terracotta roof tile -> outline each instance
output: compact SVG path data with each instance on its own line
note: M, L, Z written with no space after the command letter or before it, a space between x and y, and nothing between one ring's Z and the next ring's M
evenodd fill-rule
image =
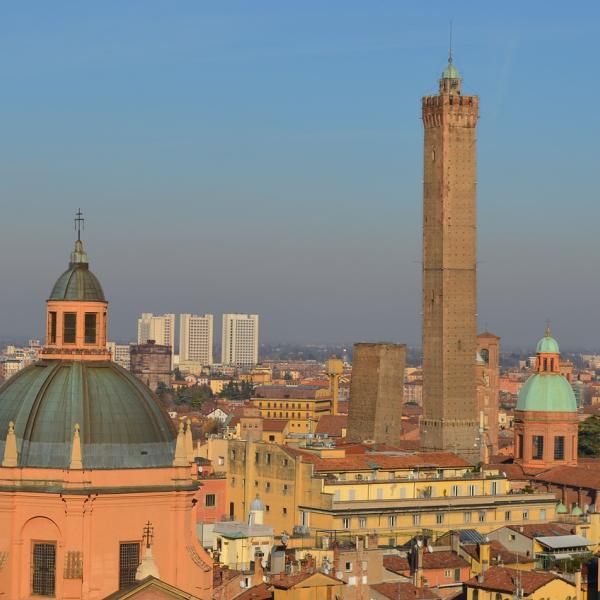
M537 475L534 479L555 484L564 485L589 489L600 490L600 470L597 463L589 463L588 465L584 464L576 466L557 466Z
M508 526L508 528L525 536L530 539L547 536L560 536L572 534L572 527L557 523L543 523L541 524L515 525Z
M330 581L329 585L334 585L343 584L343 582L330 575L320 572L316 573L303 572L287 575L278 575L270 578L270 583L273 587L281 589L289 589L293 587L315 575L328 578Z
M263 419L262 424L263 431L283 432L289 421L285 419Z
M369 587L391 600L437 600L441 597L429 588L417 588L412 583L406 582L391 582L375 584Z
M347 428L348 416L346 415L322 415L319 420L316 429L316 434L326 434L330 437L342 437L342 429Z
M273 597L273 593L270 590L267 584L262 583L247 589L243 591L238 595L234 597L234 600L269 600Z
M481 582L475 577L466 582L466 586L512 594L514 594L516 582L520 580L525 595L531 594L551 581L562 578L554 574L546 572L517 570L504 567L493 566L489 568Z

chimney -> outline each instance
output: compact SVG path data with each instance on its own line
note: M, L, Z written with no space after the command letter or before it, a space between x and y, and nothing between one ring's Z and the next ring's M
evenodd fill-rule
M414 566L413 583L415 587L419 588L423 587L423 559L424 543L422 539L418 539L415 546L413 546L413 564Z
M264 582L264 570L263 565L264 553L259 549L257 549L254 556L254 571L251 583L253 587Z
M490 561L490 542L486 535L484 542L479 543L479 557L481 565L482 573L483 575L489 567Z
M451 540L451 550L458 555L460 554L460 532L456 530L452 530L450 534Z

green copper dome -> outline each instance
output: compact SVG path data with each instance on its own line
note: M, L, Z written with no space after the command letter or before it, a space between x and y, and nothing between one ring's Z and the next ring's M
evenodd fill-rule
M443 71L442 76L443 79L460 79L460 75L457 69L456 69L451 61L450 60L445 70Z
M566 514L568 511L567 507L561 502L557 505L556 509L556 513L559 514Z
M577 407L574 392L565 377L557 373L541 373L532 375L520 390L517 403L516 410L525 411L568 412L577 412Z
M83 465L85 469L108 469L171 466L174 458L176 433L170 418L154 394L133 375L112 362L58 361L42 361L20 371L0 387L0 457L3 453L9 422L14 422L19 458L18 466L61 468L69 468L74 425L80 424Z
M536 353L559 353L559 347L557 342L552 336L548 334L541 339L540 339L537 345L536 349Z
M86 254L81 241L77 240L74 251L71 254L71 258L68 269L59 277L54 286L48 300L89 301L93 301L106 302L104 294L100 283L94 274L89 270L87 254Z

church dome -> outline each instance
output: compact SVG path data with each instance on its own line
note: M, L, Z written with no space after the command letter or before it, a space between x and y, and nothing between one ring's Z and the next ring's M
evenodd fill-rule
M79 423L80 429L83 469L120 469L171 466L174 459L176 432L171 420L155 395L134 376L114 363L106 361L91 362L79 361L50 360L39 362L20 371L0 387L0 457L4 449L6 433L12 420L17 440L18 466L58 468L69 468L74 427Z
M454 66L450 60L445 70L443 71L442 76L443 79L460 79L460 75L458 71Z
M516 410L523 411L568 412L577 412L577 406L575 396L571 386L565 377L557 373L539 373L531 376L520 390L517 403Z
M539 341L536 348L536 353L548 353L559 354L559 347L557 342L551 335L547 334L542 338Z
M55 300L105 302L105 297L100 283L96 277L89 269L88 260L81 241L77 240L74 251L71 254L71 258L68 269L60 276L54 285L50 295L49 300Z
M254 500L251 503L250 507L250 511L262 511L266 510L264 505L258 496L256 496Z

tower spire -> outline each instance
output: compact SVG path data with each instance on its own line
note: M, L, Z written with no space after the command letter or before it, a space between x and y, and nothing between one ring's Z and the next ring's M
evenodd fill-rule
M84 222L85 220L82 213L80 207L75 215L74 224L75 222L75 229L77 232L77 241L81 242L81 232L84 228Z
M452 21L450 21L449 42L449 48L448 63L450 66L453 62L453 53L452 44L453 26Z

